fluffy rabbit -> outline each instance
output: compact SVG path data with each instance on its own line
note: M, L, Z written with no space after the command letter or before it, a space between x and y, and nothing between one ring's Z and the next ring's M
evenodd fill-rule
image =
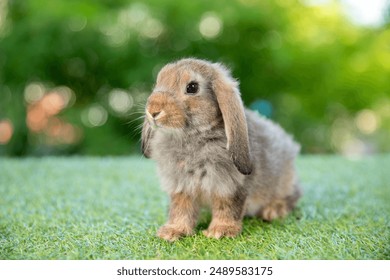
M147 102L142 133L142 150L144 155L156 160L162 187L171 197L168 222L158 230L157 236L166 240L172 241L194 233L200 206L210 206L212 213L212 220L207 230L202 232L209 238L234 237L242 231L242 220L244 215L255 216L267 221L286 216L294 207L300 195L294 164L294 160L301 148L278 125L243 107L237 81L232 78L229 70L219 63L212 63L202 60L189 58L180 60L163 67L159 73L155 87Z

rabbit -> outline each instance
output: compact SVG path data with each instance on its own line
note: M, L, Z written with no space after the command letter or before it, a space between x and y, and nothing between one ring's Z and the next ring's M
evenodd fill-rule
M170 194L169 219L157 232L157 236L168 241L174 241L184 236L193 235L200 209L205 206L210 208L212 216L211 222L203 234L209 238L234 237L241 233L243 216L255 216L267 221L286 216L295 206L301 194L295 168L294 161L300 150L300 146L278 125L255 112L244 108L240 95L239 84L223 64L192 58L185 58L164 66L158 74L156 84L146 103L141 146L143 155L156 161L157 169L163 190Z

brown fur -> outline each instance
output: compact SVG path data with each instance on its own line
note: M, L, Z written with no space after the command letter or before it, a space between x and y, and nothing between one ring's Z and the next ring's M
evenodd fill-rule
M170 207L169 214L169 218L166 224L160 228L157 234L159 237L169 241L174 241L180 238L180 237L193 234L193 228L195 227L198 215L199 210L199 206L195 198L186 194L180 193L172 194Z
M173 100L174 98L168 95L158 92L150 99L148 106L148 111L151 115L158 114L155 118L156 123L174 128L179 128L184 126L185 122L185 114L182 108L178 107ZM165 113L169 111L169 114Z
M219 238L224 236L229 237L233 237L237 235L241 232L242 228L242 219L244 215L245 211L245 202L247 194L244 189L238 191L231 197L223 197L213 196L212 213L212 220L207 230L203 231L204 235L208 237L212 237Z

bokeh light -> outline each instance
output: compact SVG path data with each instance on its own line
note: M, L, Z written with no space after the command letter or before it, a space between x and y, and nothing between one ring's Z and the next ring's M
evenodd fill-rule
M347 15L351 18L353 22L360 25L373 26L380 26L383 22L383 12L388 4L388 0L373 0L367 1L345 0L341 0L341 2Z
M116 22L107 22L101 26L100 30L105 35L108 40L108 43L114 46L119 47L123 45L133 38L137 38L139 36L133 36L139 34L141 39L157 39L165 30L163 23L157 18L152 16L148 7L148 6L142 3L133 3L128 7L121 9L118 14Z
M253 110L257 111L262 115L266 117L271 118L273 112L273 108L272 104L268 101L266 100L258 99L250 105L250 108Z
M69 108L67 107L72 107L76 101L76 96L73 90L66 86L60 86L55 88L54 87L53 92L54 92L59 95L60 95L64 103L64 107Z
M81 116L83 124L87 126L88 127L98 127L103 125L107 122L108 116L106 109L102 106L98 104L93 104L88 108L83 111Z
M61 95L57 92L48 92L42 99L40 103L40 106L47 116L52 116L57 114L65 108L65 101L62 95Z
M223 27L223 23L219 16L214 13L210 12L208 12L203 15L199 24L199 30L202 36L208 39L211 39L217 37L221 32Z
M355 119L355 123L357 127L362 133L367 134L371 134L375 132L378 128L380 124L380 119L378 115L373 111L368 109L364 109L366 110L359 111Z
M26 102L29 103L33 103L38 101L44 96L45 92L45 88L43 84L37 83L31 83L27 85L24 91L24 97Z
M27 110L27 114L26 121L27 127L33 132L37 133L43 131L46 126L47 126L48 120L48 116L42 107L42 104L33 104L35 105L30 105Z
M27 103L27 108L26 123L29 130L35 136L44 135L39 139L48 145L71 145L80 141L82 137L82 133L80 129L73 125L61 119L58 115L64 110L72 106L77 98L75 94L68 86L61 86L50 89L48 89L41 83L35 82L27 85L24 92L24 98Z
M121 114L125 114L133 107L134 101L131 95L127 91L120 89L113 89L109 94L109 104L112 109L116 113Z
M0 120L0 145L4 145L8 143L11 139L14 131L13 126L10 120L6 119L4 120Z
M46 143L53 145L59 145L63 144L68 145L74 144L80 141L82 136L81 130L73 125L64 121L57 117L53 117L49 122L45 130L46 137Z
M159 37L162 33L164 29L163 25L162 24L159 20L153 18L149 18L145 23L146 24L142 25L141 31L141 35L143 35L143 36L151 39L155 39Z

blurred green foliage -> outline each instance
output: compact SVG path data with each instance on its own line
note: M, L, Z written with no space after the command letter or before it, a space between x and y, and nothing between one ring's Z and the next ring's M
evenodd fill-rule
M303 151L312 153L339 152L350 155L390 151L390 31L387 24L379 27L358 27L349 22L337 0L321 5L310 5L298 0L262 1L258 0L214 1L199 0L195 1L155 0L146 1L74 0L0 0L0 155L35 155L76 153L102 155L128 154L139 151L139 127L144 103L153 85L156 73L165 63L184 57L192 56L226 63L240 81L243 98L246 105L258 109L285 127L302 145Z

